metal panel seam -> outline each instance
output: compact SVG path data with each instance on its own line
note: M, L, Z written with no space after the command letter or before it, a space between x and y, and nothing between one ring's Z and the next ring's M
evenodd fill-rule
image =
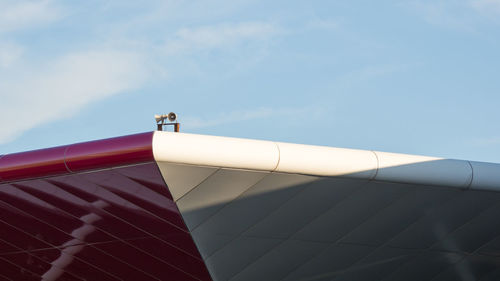
M377 153L375 152L377 151L371 150L371 152L375 155L376 161L377 162L375 172L373 176L369 179L369 181L373 181L376 177L378 175L380 164L379 158Z
M42 280L42 276L39 276L41 275L33 272L33 271L26 269L26 268L11 261L10 260L3 257L0 257L0 260L4 261L12 265L17 268L22 270L26 270L26 272L28 272L34 276L36 276L40 277L40 280ZM8 279L11 280L13 279Z
M311 219L301 227L297 229L294 233L290 235L286 238L276 238L270 237L270 239L273 239L284 240L268 251L270 251L286 241L294 239L292 237L297 233L301 231L309 225L314 221L327 212L333 209L346 199L351 197L366 185L369 181L362 181L357 187L358 189L340 200L323 212L318 214L313 218ZM244 233L262 221L261 220L254 223L246 228L236 237L220 248L215 251L209 256L205 259L207 260L218 252L225 248L230 242L243 236ZM309 186L311 182L306 184L302 189L285 201L279 206L273 210L268 213L267 217L278 211L281 208L287 203ZM247 235L244 237L253 237ZM310 240L313 242L317 242L319 241L314 241ZM308 241L307 239L303 241ZM264 256L267 252L263 254ZM322 243L324 242L319 242Z
M276 165L272 171L271 169L271 172L275 172L278 168L280 163L281 157L281 151L278 143L276 142L273 143L276 145L276 146L278 154L278 157Z
M147 251L128 242L127 240L121 239L119 237L100 227L94 226L97 230L98 229L112 237L123 242L128 246L146 255L151 257L164 264L172 267L191 276L193 276L184 270L175 265L171 264L170 262L166 261ZM162 239L160 239L155 235L145 230L129 221L118 216L114 213L104 209L100 209L101 212L106 214L138 230L139 231L168 245L172 245L171 244ZM79 221L80 219L56 206L57 209L63 212L72 217L76 217ZM85 203L85 205L90 207L94 207L92 203ZM61 187L53 182L50 183L60 188ZM98 188L103 188L101 185L97 185ZM199 279L195 277L195 279Z
M21 228L17 226L15 226L7 222L0 218L0 222L16 230L17 231L22 233L36 240L40 241L49 245L53 248L57 248L57 245L55 245L50 242L45 241L35 236ZM93 267L99 271L108 275L118 280L122 280L123 279L117 277L101 268L83 260L82 258L74 256L75 259L80 261L92 267ZM61 253L66 253L67 255L67 253L63 251L66 249L61 249Z
M174 201L177 206L177 202L186 196L193 191L199 186L205 182L210 178L216 174L216 173L222 169L223 168L218 167L214 167L217 169L209 175L198 184L192 188L190 190L180 197L175 201ZM170 192L170 189L168 189L168 185L165 178L164 179L162 174L162 177L166 185L169 192ZM158 163L157 164L158 166Z
M63 157L63 161L65 166L67 170L70 174L73 173L69 168L66 162L66 155L68 150L70 146L71 145L67 145L64 152Z
M467 162L469 165L471 169L471 178L469 184L464 188L465 190L470 189L471 189L472 184L474 179L474 169L470 161L467 161Z
M2 177L0 175L0 183L3 183ZM0 155L0 161L4 156L5 155Z
M466 227L471 224L482 215L487 212L496 207L497 207L497 204L492 203L491 205L481 210L460 225L452 229L442 237L438 240L437 240L427 248L432 249L447 239ZM489 242L499 237L497 236L496 236L483 244L469 254L473 254L480 249ZM444 250L449 251L448 249L444 249Z
M112 213L105 211L103 211L114 217L121 220L125 223L132 226L153 238L157 239L162 242L172 246L195 258L200 259L184 251L177 246L172 244L168 242L163 239L160 239L157 235L149 233L149 232L135 225L130 222L117 217ZM81 239L72 235L73 234L52 225L46 221L26 212L11 204L1 201L3 205L4 204L8 205L22 213L23 213L46 225L75 238ZM126 243L131 246L126 240L122 239L106 230L101 227L95 226L95 228L108 235L116 239L116 241L121 241ZM88 223L75 216L74 215L63 210L56 206L54 207L72 217L88 225ZM128 264L129 263L121 259L115 257L107 253L104 254L111 256L120 262ZM52 205L52 204L41 198L30 193L29 194L48 204ZM17 184L12 184L16 189L20 190ZM177 268L177 267L168 262L165 263ZM126 199L122 199L132 204L135 204ZM90 246L97 250L103 252L91 245ZM134 265L130 267L135 268ZM183 272L185 270L179 269ZM141 271L143 270L137 269ZM27 191L21 191L26 192Z
M404 193L384 206L380 209L376 211L367 218L362 221L355 227L341 237L335 240L332 244L338 243L348 235L358 228L364 223L368 221L374 217L379 213L396 203L409 192L412 192L407 190L407 193ZM256 259L248 264L241 270L237 273L231 276L229 280L233 280L236 276L242 272L250 266L256 263L265 256L272 252L274 250L288 241L293 240L292 236L298 232L297 230L296 232L288 237L289 238L284 239L276 245L271 248L261 255ZM270 213L271 214L283 206L283 204L277 209ZM304 189L303 189L297 193L301 193ZM365 184L361 184L362 187ZM375 251L377 249L377 248L373 250ZM286 200L288 201L292 199ZM334 205L337 206L338 204ZM323 215L324 213L320 214ZM368 254L365 258L369 255Z
M190 231L184 218L178 206L177 201L179 200L194 189L201 184L202 183L200 183L185 194L176 201L172 200L185 227L189 236L197 251L200 256L195 258L199 260L200 260L205 267L206 270L211 280L215 280L214 276L212 276L212 274L208 268L206 262L201 255L198 245L193 236L192 231ZM152 143L152 147L153 159L155 163L155 165L168 192L171 193L167 183L166 179L161 172L161 170L159 166L158 161L156 161L154 151L154 136L156 132L153 133ZM201 182L203 182L214 175L215 174L221 169L219 168L212 173ZM199 279L195 277L196 279L201 280Z
M264 175L263 177L253 184L244 190L234 198L232 200L225 203L223 203L222 207L221 207L203 221L198 224L192 228L191 233L204 223L216 215L229 205L234 201L238 199L246 192L269 176L269 171L268 174Z
M154 148L156 147L155 142L156 137L157 133L157 131L154 131L152 135L151 146L151 148L153 156L153 160L156 164L158 167L159 170L158 161L156 155L158 153L155 153L156 149ZM163 176L162 177L163 179ZM165 179L164 180L165 182Z
M75 239L81 240L80 238L76 237L70 233L59 228L33 215L26 212L11 204L4 201L0 201L0 205L6 205L24 215L32 218L40 223L48 226L55 230L65 234ZM37 240L47 244L51 246L50 250L51 249L59 249L57 244L53 244L52 242L48 242L44 240L39 239L38 237L34 236L28 232L23 231L22 232ZM88 262L83 259L79 257L75 257L76 259L93 267L97 269L97 266ZM70 275L75 275L79 279L84 280L80 276L65 270L63 268L59 268ZM20 228L0 219L4 224L10 225L9 226L18 230L18 232ZM16 248L23 250L17 246L7 242L7 243L12 245ZM61 247L61 252L67 248ZM17 189L19 190L17 186L13 185ZM74 244L70 246L78 245L79 244ZM41 200L45 202L47 201ZM6 240L1 239L4 241ZM122 280L121 278L118 279ZM85 245L87 244L82 244Z

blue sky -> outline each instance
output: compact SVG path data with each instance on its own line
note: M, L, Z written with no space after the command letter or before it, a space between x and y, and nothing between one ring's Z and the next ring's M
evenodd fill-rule
M55 1L0 0L0 154L155 130L154 113L177 112L184 132L429 155L500 163L500 0L426 1L257 1L250 0L160 1Z

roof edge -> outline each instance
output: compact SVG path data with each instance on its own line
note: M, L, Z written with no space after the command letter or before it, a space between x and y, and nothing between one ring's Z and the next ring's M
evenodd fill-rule
M318 176L332 177L339 176L358 179L400 183L442 186L465 189L475 189L500 191L500 164L395 153L287 143L237 138L156 131L153 136L153 154L156 161L191 165L288 173Z
M339 148L227 137L155 131L43 149L4 155L0 155L0 183L94 170L155 161L193 165L299 174L315 176L334 177L338 176L358 179L402 183L444 186L457 188L500 191L500 164L375 151Z
M79 143L63 146L16 153L3 155L0 159L0 183L28 179L73 173L133 164L154 161L152 150L152 144L153 132L148 132L112 138Z

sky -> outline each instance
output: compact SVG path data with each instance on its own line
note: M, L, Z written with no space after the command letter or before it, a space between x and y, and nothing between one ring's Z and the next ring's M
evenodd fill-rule
M303 1L217 0L112 1L0 0L0 154L36 149L155 130L154 114L176 112L183 132L415 154L500 163L500 0Z

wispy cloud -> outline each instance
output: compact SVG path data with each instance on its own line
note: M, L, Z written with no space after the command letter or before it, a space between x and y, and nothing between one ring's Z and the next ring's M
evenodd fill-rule
M335 83L340 83L348 85L353 84L358 84L361 82L372 79L375 79L388 76L389 75L402 72L407 71L419 65L420 64L415 63L411 64L410 63L406 64L385 64L371 65L367 65L355 70L351 71L339 76L335 79Z
M88 51L77 53L72 53L55 59L41 65L26 66L14 73L0 77L0 120L0 143L11 140L26 130L47 122L70 117L76 113L83 107L92 102L133 89L141 85L148 77L148 71L143 59L140 55L128 52L108 51ZM29 116L28 121L24 116Z
M1 43L0 41L0 69L9 67L10 66L18 60L22 55L25 49L21 46L13 43Z
M177 31L173 39L166 42L165 49L167 54L174 54L185 53L195 51L225 48L230 48L236 45L244 42L268 39L279 32L278 28L272 24L260 22L244 22L242 23L224 23L215 25L201 26L193 28L182 28Z
M36 0L32 1L18 0L0 0L0 32L12 31L54 21L61 18L63 15L63 8L48 0Z
M308 29L321 30L336 30L338 29L340 25L339 25L338 21L330 19L316 19L306 23L306 28Z
M466 31L473 31L474 29L471 20L471 9L469 9L467 2L461 1L439 0L434 1L413 1L408 3L407 6L421 16L424 20L430 24L448 28Z
M475 146L482 147L496 146L500 145L500 137L498 136L491 136L493 137L476 138L472 140L471 139L471 143Z
M479 24L485 23L484 19L489 19L486 22L500 22L498 16L500 13L500 0L465 0L461 1L445 0L427 1L415 0L404 5L419 14L426 22L434 25L468 32L477 30Z
M14 139L33 127L74 116L85 106L108 97L136 89L153 77L152 72L163 74L162 78L166 77L170 72L183 73L182 68L186 61L196 62L197 55L217 51L228 53L235 56L221 56L226 59L251 61L251 54L257 54L271 40L283 31L278 25L263 21L230 21L206 24L201 18L198 25L184 25L165 21L165 15L151 8L157 6L162 2L169 15L187 9L193 5L180 1L160 2L144 7L141 13L134 14L129 18L122 18L98 28L95 34L89 31L96 27L93 22L84 28L91 36L80 41L78 45L70 43L62 46L57 54L48 54L31 46L22 44L23 40L15 41L19 30L36 30L50 34L46 23L56 23L68 14L77 15L86 14L85 7L80 5L64 7L54 0L0 0L0 128L0 144ZM132 3L119 3L107 8L98 10L96 18L103 18L121 5L139 5ZM248 112L239 117L234 112L233 121L257 117ZM150 29L166 23L172 25L152 34ZM192 118L193 127L207 126L207 123ZM151 33L145 37L131 35L142 31ZM28 122L17 116L37 116ZM267 116L272 113L260 108L260 114ZM223 121L227 116L222 114L215 124ZM213 2L225 7L225 2L217 0ZM2 42L1 38L9 38L10 42ZM244 5L244 1L240 1L236 6ZM241 67L242 63L235 63L231 64ZM106 42L99 42L104 36ZM205 5L202 0L198 4ZM231 11L236 8L232 5Z
M474 0L470 2L472 7L476 9L478 11L484 14L495 15L500 15L500 0Z
M246 110L239 110L227 112L222 112L214 115L201 117L188 116L184 117L181 116L183 125L185 128L190 129L204 128L247 121L271 118L272 117L289 118L302 120L306 116L313 119L316 118L325 112L322 108L315 106L305 106L303 107L282 107L276 108L266 107L262 107Z
M0 144L14 139L27 130L45 123L70 117L76 114L87 105L110 96L126 92L141 86L150 77L145 54L115 45L101 44L90 38L85 44L90 47L77 50L70 48L60 50L58 54L49 54L15 40L19 31L40 29L40 32L48 32L44 24L55 23L62 19L67 11L54 1L50 0L0 0L0 128ZM28 121L24 116L30 116Z

